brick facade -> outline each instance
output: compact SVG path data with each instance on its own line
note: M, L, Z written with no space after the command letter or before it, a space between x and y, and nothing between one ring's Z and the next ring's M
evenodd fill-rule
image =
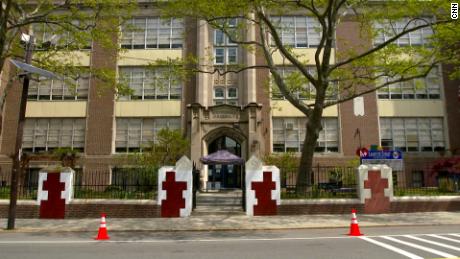
M453 154L460 155L460 131L458 127L460 120L460 79L454 80L449 80L449 74L454 69L450 66L443 65L444 96L445 101L445 105L447 118L447 130L450 148Z
M339 110L341 134L341 147L342 151L345 156L353 156L359 147L368 147L373 144L380 144L379 133L379 120L377 106L377 98L375 92L363 95L364 101L365 116L355 116L353 110L353 100L339 104ZM354 50L361 51L369 47L372 42L362 34L359 23L351 20L346 20L338 25L337 30L337 55L339 60L347 58L347 51ZM362 91L366 89L366 86L358 86L357 88Z

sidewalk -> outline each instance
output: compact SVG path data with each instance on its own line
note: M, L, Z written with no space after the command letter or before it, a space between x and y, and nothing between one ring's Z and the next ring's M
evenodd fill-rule
M288 216L255 217L241 216L194 216L186 218L134 218L124 219L107 217L107 226L109 231L200 231L223 230L257 230L280 229L328 228L348 228L350 224L350 214L343 215L310 215ZM410 213L392 214L358 215L358 220L361 227L408 226L437 225L460 225L460 212L432 212L428 213ZM100 221L99 217L94 219L76 219L54 220L26 219L16 219L16 232L55 232L78 231L97 231L99 226ZM0 233L5 232L7 219L0 219Z

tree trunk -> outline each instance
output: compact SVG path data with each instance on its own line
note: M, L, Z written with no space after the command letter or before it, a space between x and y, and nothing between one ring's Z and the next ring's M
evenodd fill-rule
M304 194L308 188L312 186L312 173L313 159L314 153L319 135L319 133L322 129L321 121L322 115L322 109L315 108L312 115L308 120L306 124L306 133L301 154L300 164L297 175L296 192L298 194Z

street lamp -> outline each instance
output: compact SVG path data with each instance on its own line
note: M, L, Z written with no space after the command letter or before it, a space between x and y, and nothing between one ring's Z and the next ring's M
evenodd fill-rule
M25 42L25 63L13 60L11 60L12 63L24 72L19 75L23 78L23 85L21 97L18 124L13 162L13 166L11 178L11 182L10 199L8 215L7 229L11 230L15 228L15 223L17 203L18 193L18 187L19 177L22 169L20 165L21 155L21 148L23 135L23 131L29 86L30 78L30 74L38 74L46 77L55 78L56 76L50 72L30 65L34 46L34 39L33 35L21 34L21 42ZM53 44L53 41L48 44Z

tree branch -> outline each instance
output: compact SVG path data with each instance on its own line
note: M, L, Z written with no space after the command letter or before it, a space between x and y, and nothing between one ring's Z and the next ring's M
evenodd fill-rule
M336 63L330 67L330 71L332 71L337 68L353 62L357 60L368 56L382 49L398 39L408 33L414 31L424 28L429 27L440 24L451 23L451 21L447 20L443 21L441 21L417 26L401 32L397 34L385 42L360 54L353 57L347 59L341 62Z
M365 91L355 94L354 94L343 99L338 99L334 101L330 102L326 102L324 105L324 108L338 104L348 101L360 96L370 93L374 92L384 87L388 86L392 84L408 81L413 79L422 78L426 77L433 68L439 64L439 62L433 62L425 72L420 74L415 75L408 77L401 76L400 78L392 81L388 81L378 86L374 87L371 88Z
M274 26L262 10L258 9L257 12L258 17L267 25L276 45L284 56L295 66L296 66L303 75L311 82L315 85L317 81L308 71L301 62L294 57L285 47L282 42L276 29Z
M269 44L267 41L265 33L266 33L265 25L261 23L259 27L259 33L261 40L262 44L262 48L264 55L269 67L270 71L272 74L279 89L284 96L291 104L302 112L308 117L311 113L311 108L309 107L303 102L297 98L291 95L290 91L288 91L287 87L276 66L270 53L270 49ZM259 9L258 12L264 11Z

